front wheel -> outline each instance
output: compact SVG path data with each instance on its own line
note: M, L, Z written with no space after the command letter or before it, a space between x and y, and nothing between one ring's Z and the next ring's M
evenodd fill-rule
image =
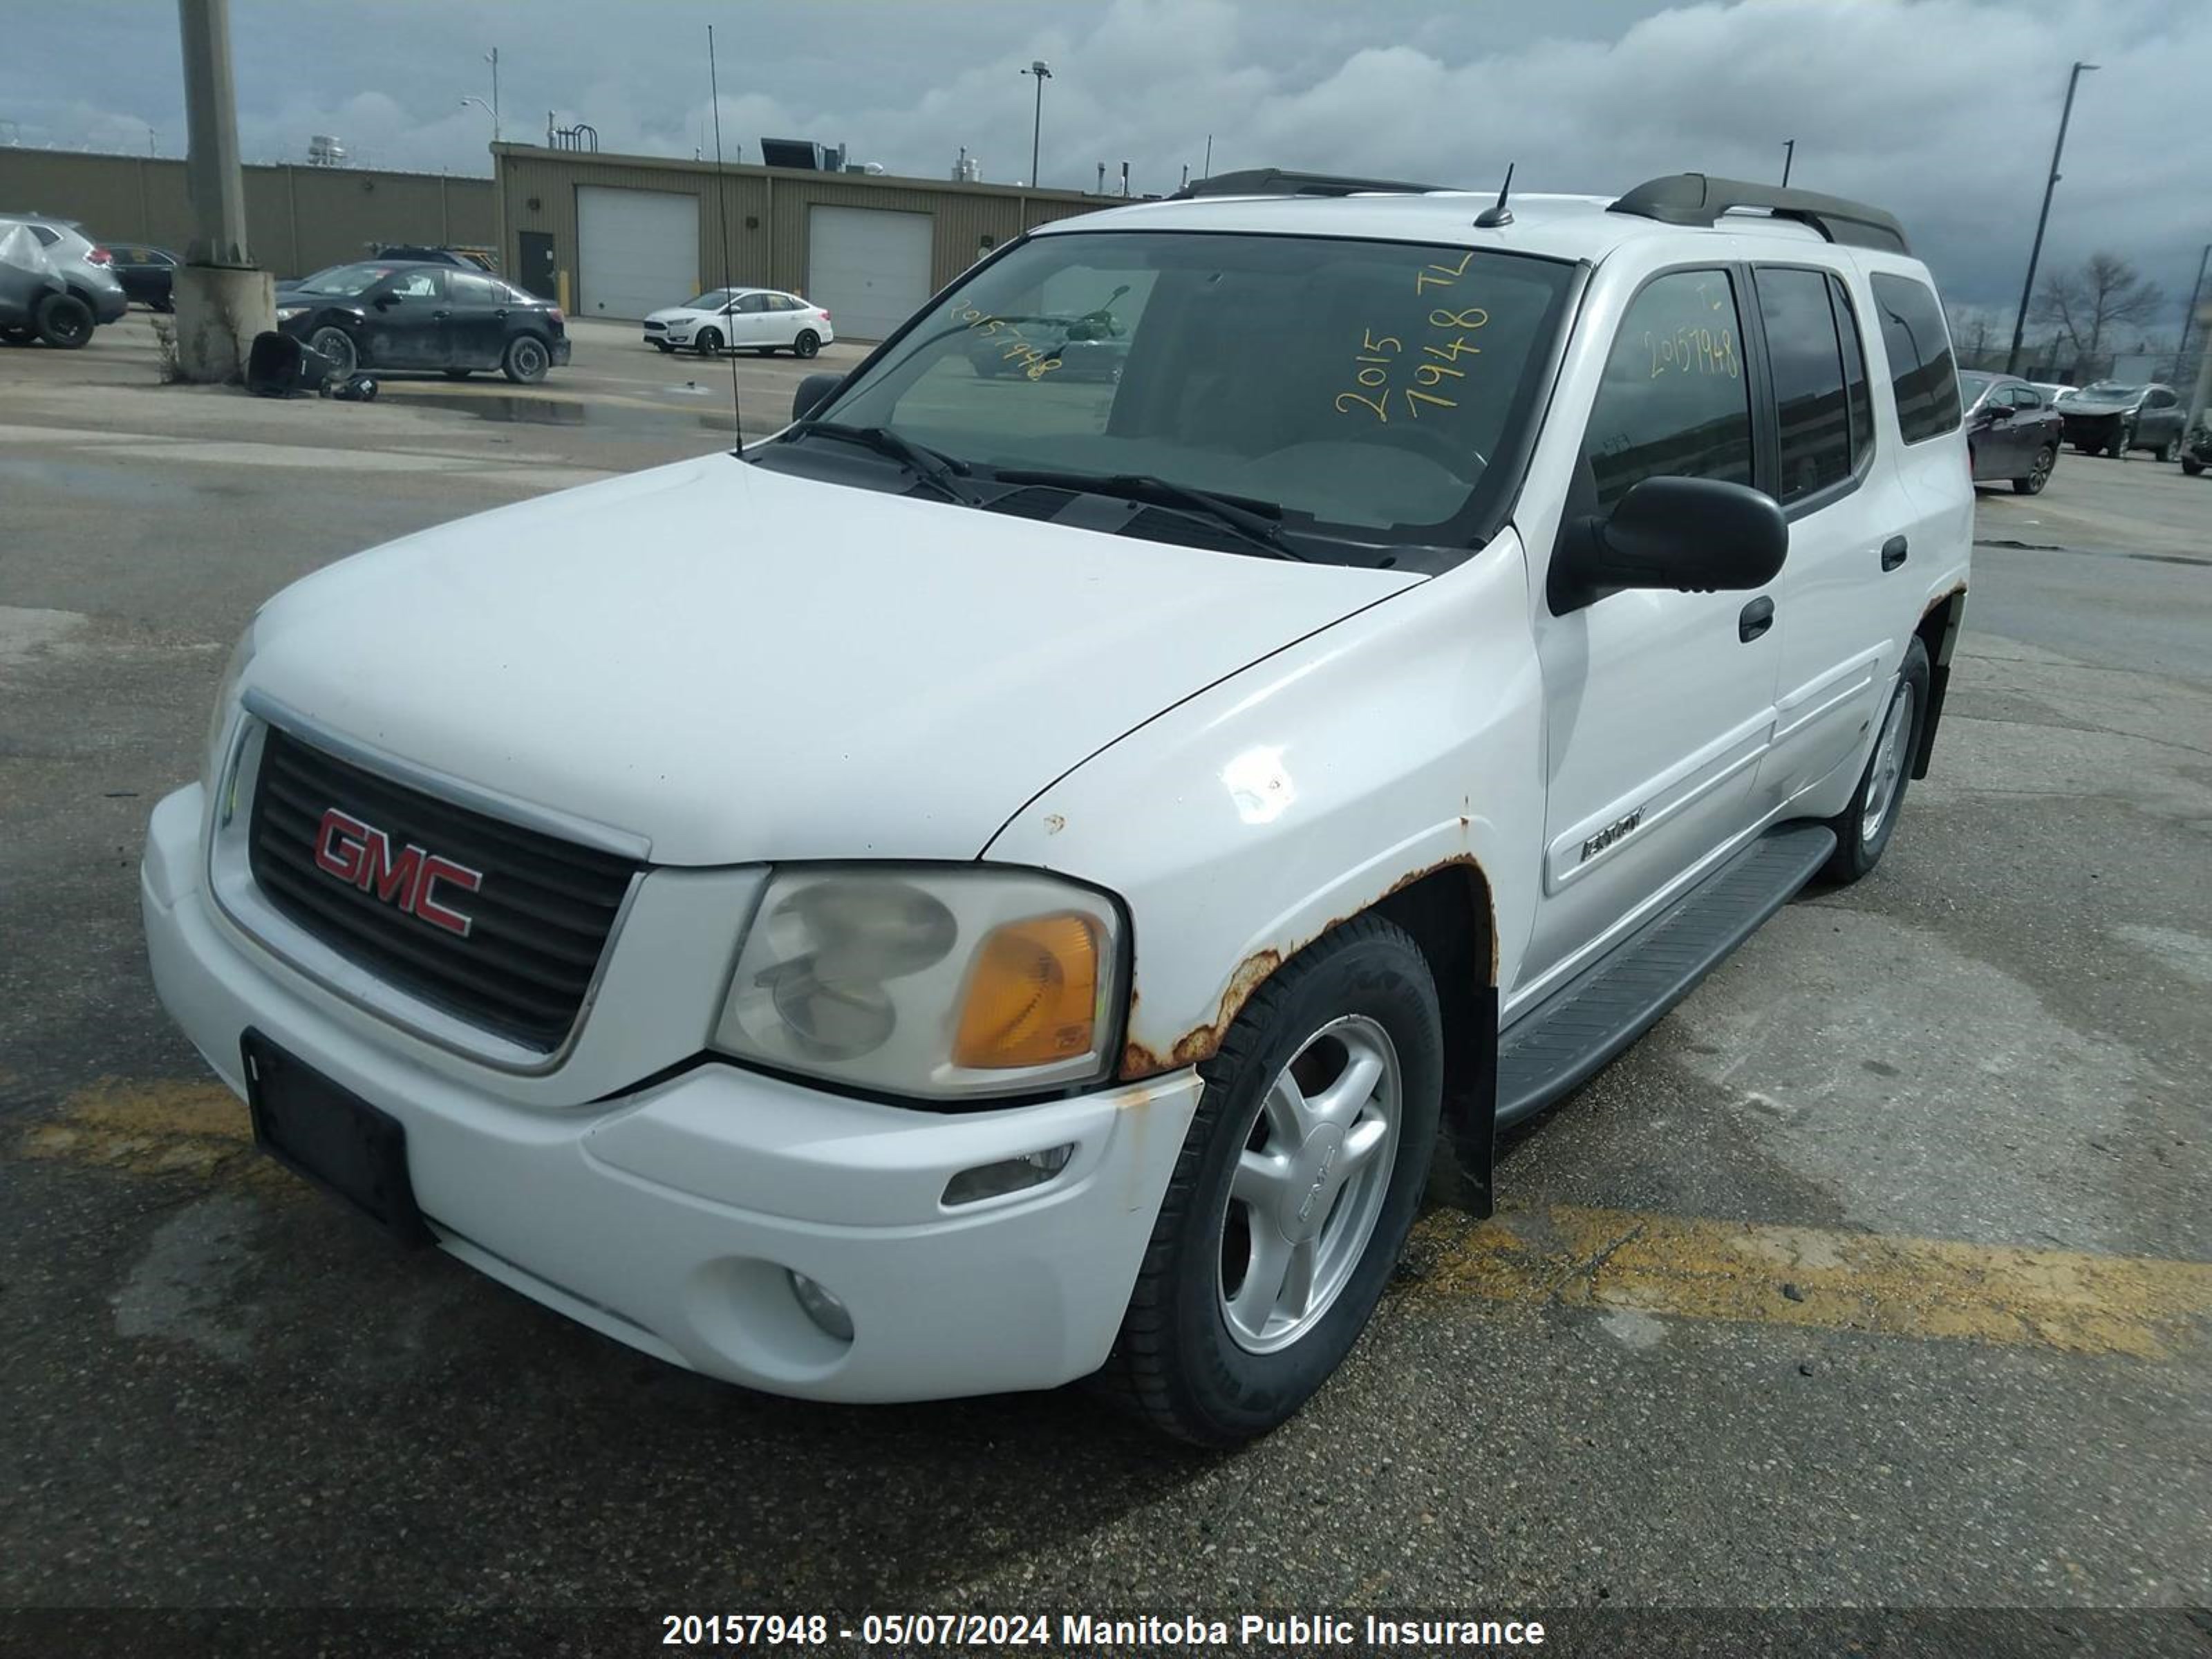
M307 342L309 347L330 362L331 377L342 380L350 378L360 366L360 355L351 337L336 325L326 325L314 331Z
M652 343L656 349L663 355L673 355L675 349L673 345L665 341L656 340Z
M719 331L712 328L700 330L694 341L694 349L698 355L709 356L719 353L722 347L723 340Z
M2205 469L2205 462L2192 456L2185 455L2181 458L2181 466L2186 476L2200 476Z
M80 349L91 340L96 323L92 310L84 301L70 294L52 294L43 299L35 313L38 337L50 346L69 349Z
M520 384L535 384L544 380L550 366L550 355L544 343L532 335L520 335L513 339L507 346L501 366L503 374L510 381Z
M800 331L794 342L793 348L796 356L802 359L811 359L818 353L821 343L818 334L810 330Z
M2178 451L2178 442L2173 440L2169 440L2154 447L2154 459L2161 463L2170 464L2175 459Z
M1378 1302L1417 1212L1437 1135L1443 1078L1443 1027L1433 977L1418 945L1395 924L1369 915L1335 930L1275 973L1237 1015L1215 1057L1200 1067L1205 1091L1154 1225L1121 1329L1097 1382L1121 1404L1168 1433L1200 1444L1227 1445L1263 1434L1291 1416L1348 1355Z
M2029 495L2039 494L2046 484L2056 459L2056 446L2047 443L2039 447L2034 457L2028 475L2010 480L2015 493Z
M1878 864L1893 835L1909 783L1927 708L1930 669L1924 645L1917 635L1910 642L1867 766L1849 805L1830 824L1838 845L1820 873L1832 883L1844 884L1861 879Z

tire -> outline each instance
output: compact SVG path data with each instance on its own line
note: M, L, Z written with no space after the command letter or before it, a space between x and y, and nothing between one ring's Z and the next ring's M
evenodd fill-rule
M1911 780L1911 770L1926 717L1930 669L1924 645L1916 635L1908 646L1899 675L1860 782L1844 811L1828 823L1837 837L1838 847L1820 875L1834 884L1849 884L1869 874L1879 862L1893 834Z
M0 343L10 345L26 345L34 343L39 336L33 327L9 325L0 328Z
M2087 456L2094 456L2098 453L2100 446L2093 442L2078 441L2074 445L2078 453Z
M811 330L802 330L796 337L793 345L793 355L801 359L812 359L818 352L821 343L818 334Z
M2124 459L2127 453L2134 445L2134 434L2131 429L2123 427L2116 431L2107 446L2107 454L2113 459Z
M2193 477L2201 475L2205 469L2205 463L2192 456L2182 456L2180 464L2185 474Z
M2033 495L2041 493L2045 485L2057 458L2056 444L2047 443L2039 447L2028 474L2011 480L2012 487L2016 493L2026 495Z
M33 313L38 337L48 345L64 349L80 349L91 341L96 325L92 309L82 300L69 293L46 295Z
M509 341L501 367L506 378L517 384L535 385L544 380L550 365L550 356L544 343L534 334L520 334Z
M673 355L676 347L665 341L656 340L651 343L656 349L663 355Z
M722 337L718 330L707 328L700 331L694 339L694 349L698 355L708 356L718 354L722 348Z
M457 381L468 380L475 371L470 368L453 368L441 370L441 374L447 379Z
M1117 1404L1166 1433L1200 1445L1230 1445L1265 1433L1291 1417L1331 1376L1351 1350L1379 1301L1419 1208L1437 1134L1443 1077L1443 1032L1436 987L1419 946L1393 923L1367 915L1332 932L1274 974L1240 1011L1215 1056L1199 1068L1206 1086L1155 1223L1120 1334L1095 1385ZM1281 1291L1249 1300L1254 1285L1294 1285L1301 1261L1314 1299L1299 1313ZM1288 1243L1284 1224L1303 1234L1304 1245ZM1314 1110L1340 1091L1333 1113ZM1355 1138L1370 1150L1344 1156Z
M2176 459L2179 446L2177 441L2169 440L2154 447L2153 453L2154 459L2160 463L2170 464Z
M360 352L351 337L342 328L330 325L313 330L307 341L308 346L331 362L333 377L341 380L349 378L361 366Z

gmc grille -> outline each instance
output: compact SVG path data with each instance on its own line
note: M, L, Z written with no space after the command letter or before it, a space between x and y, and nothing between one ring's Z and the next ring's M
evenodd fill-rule
M444 801L336 757L271 726L267 732L249 826L249 860L253 878L270 903L325 945L409 994L513 1042L544 1053L558 1048L575 1024L637 866L629 860ZM318 866L316 853L325 813L333 808L384 832L395 855L412 845L483 872L477 890L447 894L447 902L471 919L466 937L435 927Z

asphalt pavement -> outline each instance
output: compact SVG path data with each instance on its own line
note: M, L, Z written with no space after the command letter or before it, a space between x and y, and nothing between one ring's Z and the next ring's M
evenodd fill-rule
M704 1382L583 1330L435 1254L408 1255L252 1152L245 1119L155 1004L138 932L136 864L148 809L196 771L209 699L237 629L276 586L344 553L528 495L728 444L726 365L658 355L608 325L579 325L575 365L534 392L495 382L393 381L366 407L155 386L152 340L137 318L79 354L0 350L0 1606L1042 1609L1341 1607L2176 1609L2212 1605L2212 1157L2203 1079L2211 1073L2212 483L2149 461L2064 457L2043 497L1984 493L1967 627L1934 762L1875 877L1795 902L1641 1043L1504 1148L1497 1222L1431 1210L1375 1324L1338 1380L1279 1433L1234 1455L1194 1455L1122 1423L1080 1391L863 1411L794 1403ZM746 432L780 424L801 365L740 364Z

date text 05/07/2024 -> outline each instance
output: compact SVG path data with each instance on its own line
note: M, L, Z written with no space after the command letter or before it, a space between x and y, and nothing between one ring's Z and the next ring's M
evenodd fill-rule
M1093 1614L872 1613L857 1620L833 1619L825 1614L659 1614L664 1647L817 1647L836 1642L867 1647L1213 1648L1260 1646L1268 1650L1365 1646L1419 1649L1540 1647L1547 1633L1541 1622L1516 1619L1277 1614L1104 1616Z

